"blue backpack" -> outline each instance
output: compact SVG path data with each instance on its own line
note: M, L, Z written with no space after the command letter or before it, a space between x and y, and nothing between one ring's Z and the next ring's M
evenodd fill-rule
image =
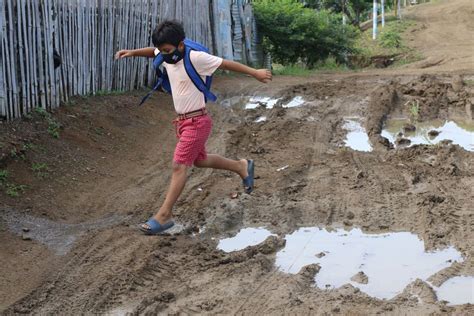
M186 72L189 77L198 90L204 94L205 102L210 101L214 102L218 99L210 90L212 82L212 76L206 76L205 82L196 70L193 65L190 58L190 52L193 50L209 53L209 49L198 43L186 38L184 41L185 49L183 61ZM153 59L153 66L159 79L153 88L142 100L140 104L141 105L150 97L152 93L161 87L166 92L170 94L172 93L169 78L166 72L166 69L160 70L160 67L164 61L161 52Z

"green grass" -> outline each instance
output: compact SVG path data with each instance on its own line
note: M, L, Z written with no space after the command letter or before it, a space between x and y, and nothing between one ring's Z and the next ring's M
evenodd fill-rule
M19 185L8 183L6 185L6 194L10 196L11 197L17 197L26 190L26 185Z
M305 66L301 64L291 65L286 65L274 64L273 67L273 71L272 71L274 75L304 76L308 76L323 72L340 72L351 71L347 66L339 64L336 61L333 57L330 57L325 60L317 63L314 68L310 69Z
M0 169L0 187L4 187L5 189L5 193L8 195L12 197L17 197L26 190L26 185L19 185L11 183L8 180L9 176L9 172L8 171L4 169Z
M418 100L413 100L415 101L410 101L406 103L409 107L409 111L412 122L414 122L418 121L419 117L419 111L420 109Z
M463 81L465 85L470 86L474 86L474 79L466 79Z
M2 185L7 182L8 177L9 175L8 171L4 169L0 169L0 185Z
M407 46L404 40L404 34L413 28L416 24L414 21L408 20L395 20L386 22L384 29L379 25L379 33L376 40L372 40L372 28L360 34L360 36L356 42L357 55L364 60L370 60L373 56L386 55L397 55L396 59L392 67L400 66L423 59L423 56L412 48Z
M60 123L55 120L49 112L42 108L35 108L34 112L42 118L45 119L48 124L47 131L53 138L59 138L60 134L59 135L59 131L61 127Z
M34 172L37 177L42 178L46 177L49 171L48 166L46 163L32 163L31 170Z
M27 142L23 144L22 149L25 151L29 150L33 150L37 148L38 147L34 144L30 142Z

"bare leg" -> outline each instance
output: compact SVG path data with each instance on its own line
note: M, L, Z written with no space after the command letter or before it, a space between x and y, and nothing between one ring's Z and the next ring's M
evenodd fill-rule
M172 216L172 209L178 198L182 192L186 182L187 172L188 167L184 165L180 165L174 163L172 176L171 183L169 188L164 202L157 214L153 217L161 224L165 224ZM148 230L150 228L146 223L141 226Z
M209 168L226 170L231 171L236 173L243 179L248 176L248 163L246 159L236 160L232 160L221 156L216 154L209 154L206 159L195 162L195 166L201 168Z

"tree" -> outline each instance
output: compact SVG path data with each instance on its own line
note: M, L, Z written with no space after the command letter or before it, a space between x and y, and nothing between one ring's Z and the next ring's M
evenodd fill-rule
M348 18L350 23L356 26L360 24L363 13L370 11L372 4L372 0L304 0L303 3L305 7L314 9L319 10L326 9L336 13L342 13L346 14Z
M342 15L326 10L317 11L307 8L301 3L295 0L255 0L253 4L258 28L264 39L264 49L270 52L275 61L284 64L294 64L302 60L310 68L320 61L332 56L340 63L344 63L347 54L354 51L354 40L356 36L356 29L350 25L342 25Z

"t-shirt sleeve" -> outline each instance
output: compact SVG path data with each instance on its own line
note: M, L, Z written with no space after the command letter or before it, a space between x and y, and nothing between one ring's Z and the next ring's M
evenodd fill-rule
M209 76L213 74L218 68L222 63L223 59L219 57L203 52L195 51L191 51L190 58L193 65L198 73L203 76Z
M158 48L155 48L154 53L155 56L157 56L160 52Z

